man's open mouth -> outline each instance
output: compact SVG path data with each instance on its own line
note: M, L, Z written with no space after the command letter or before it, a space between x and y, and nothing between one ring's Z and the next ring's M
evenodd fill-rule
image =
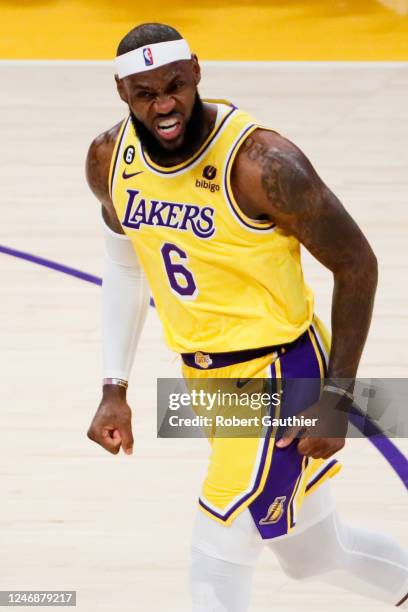
M157 123L156 129L161 138L163 138L166 140L171 140L177 138L181 132L182 127L182 123L179 119L171 118L167 118L169 119L164 119Z

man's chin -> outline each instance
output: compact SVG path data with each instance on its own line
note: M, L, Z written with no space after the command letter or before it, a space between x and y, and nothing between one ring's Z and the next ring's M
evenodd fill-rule
M158 136L156 139L159 144L164 150L174 152L183 147L185 140L185 136L184 131L175 138L171 139L164 139Z

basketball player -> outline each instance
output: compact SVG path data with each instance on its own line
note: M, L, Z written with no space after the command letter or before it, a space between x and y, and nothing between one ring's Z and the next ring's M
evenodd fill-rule
M87 435L112 453L132 453L131 411L125 397L134 353L148 307L150 286L169 347L182 355L184 378L218 379L311 378L324 381L324 391L311 408L319 413L351 398L350 391L339 384L339 379L355 379L370 323L377 280L377 261L364 235L303 154L294 144L227 102L204 100L199 97L200 66L187 43L175 29L159 24L144 24L130 31L119 44L116 61L116 82L119 95L129 108L129 117L93 140L87 157L87 176L90 187L102 205L107 252L102 293L104 370L103 397ZM296 579L316 578L393 605L406 606L408 581L408 553L392 538L346 525L336 512L328 483L340 466L332 456L344 446L344 434L337 437L306 435L299 440L293 429L276 443L271 431L265 437L245 439L214 437L208 475L203 485L192 541L191 582L193 612L246 612L249 608L252 575L260 550L266 545L275 553L285 573ZM331 350L326 332L313 310L313 294L305 284L300 261L300 243L334 274Z

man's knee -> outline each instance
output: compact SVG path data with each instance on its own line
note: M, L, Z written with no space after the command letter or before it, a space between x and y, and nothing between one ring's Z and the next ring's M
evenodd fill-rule
M320 568L317 570L308 563L304 561L289 562L279 559L279 561L282 571L289 577L294 580L299 581L310 579L322 573Z
M306 580L329 572L337 568L342 562L343 552L336 535L333 524L333 518L330 516L322 521L299 534L288 537L272 543L269 546L276 556L282 569L286 575L296 580Z

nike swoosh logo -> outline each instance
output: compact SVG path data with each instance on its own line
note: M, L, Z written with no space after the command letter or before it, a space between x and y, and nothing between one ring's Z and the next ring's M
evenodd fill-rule
M238 379L236 385L238 388L242 388L252 379L250 378L246 379Z
M143 171L139 171L134 173L129 173L131 174L126 173L126 170L124 170L122 175L123 179L128 179L138 175L142 173L143 173Z

